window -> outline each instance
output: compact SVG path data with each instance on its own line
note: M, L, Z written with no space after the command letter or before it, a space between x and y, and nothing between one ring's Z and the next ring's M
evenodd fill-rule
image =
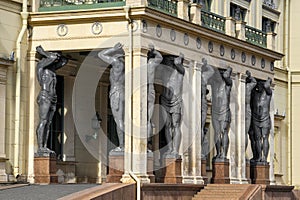
M267 33L272 32L276 31L275 30L276 24L277 23L267 18L264 18L263 16L262 21L262 31Z
M212 0L193 0L193 3L197 3L201 5L202 5L202 9L206 11L210 11L211 3Z
M242 8L239 6L235 4L232 4L231 2L230 7L230 16L239 21L245 21L246 12L247 10Z

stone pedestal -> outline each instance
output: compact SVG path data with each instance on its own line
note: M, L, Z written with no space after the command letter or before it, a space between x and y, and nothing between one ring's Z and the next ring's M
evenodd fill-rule
M213 167L212 172L212 176L211 183L220 184L230 184L229 171L229 160L227 159L224 161L214 161L213 159L212 163Z
M180 158L164 158L163 161L163 166L164 166L162 175L163 175L162 179L164 183L171 183L175 184L182 183L181 167L182 159Z
M123 175L124 173L124 152L114 152L109 154L109 172L107 176L106 182L111 183L120 183ZM149 177L151 183L154 183L155 181L155 177L153 173L153 154L148 154L147 163L147 174Z
M147 160L147 173L150 180L150 183L154 183L155 181L155 177L153 173L154 169L154 160L153 153L148 153Z
M35 156L34 161L34 169L35 179L34 177L35 183L42 183L47 184L54 183L58 183L58 177L56 174L57 169L56 166L56 156L55 154L51 154L48 156Z
M109 158L109 169L107 177L106 182L111 183L118 183L122 182L120 181L124 172L124 152L120 152L116 153L110 153Z
M205 185L206 184L208 183L208 179L206 171L206 162L208 161L204 160L201 160L201 175L203 179Z
M4 182L8 182L8 177L6 173L6 161L9 159L4 158L0 158L0 183Z
M249 184L251 184L250 171L250 161L248 160L246 160L246 179Z
M269 171L270 166L269 163L265 164L253 163L251 163L250 170L250 175L252 183L253 184L261 184L268 185L270 184Z

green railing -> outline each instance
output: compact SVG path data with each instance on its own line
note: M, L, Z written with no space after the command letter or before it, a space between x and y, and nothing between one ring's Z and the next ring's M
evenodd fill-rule
M124 6L125 4L125 0L40 0L40 4L39 11L51 11L68 10L85 9L100 8L111 7L115 7Z
M148 0L148 6L155 9L171 15L177 16L177 0Z
M201 13L201 18L202 26L206 27L213 30L223 33L225 33L225 17L221 16L218 15L207 11L202 10Z
M267 45L267 35L266 33L262 31L249 26L246 26L245 29L245 33L246 41L250 43L264 47L268 46Z

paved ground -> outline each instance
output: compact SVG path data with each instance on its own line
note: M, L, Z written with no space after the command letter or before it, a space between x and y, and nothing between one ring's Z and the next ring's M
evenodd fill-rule
M98 185L96 184L65 184L67 185L62 184L42 185L30 185L26 184L20 185L15 184L13 185L0 185L0 200L54 200L60 198L69 194L73 193L89 188L96 186Z

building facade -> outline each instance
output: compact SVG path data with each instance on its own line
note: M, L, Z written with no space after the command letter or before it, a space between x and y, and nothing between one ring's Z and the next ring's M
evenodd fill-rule
M229 154L231 183L246 183L246 158L251 158L250 146L245 152L245 71L249 69L255 78L265 80L270 76L274 81L272 87L274 91L271 108L272 127L269 139L271 146L268 160L271 166L270 177L272 184L300 185L300 175L297 169L300 164L298 156L297 137L297 89L298 39L296 22L298 5L298 1L270 0L224 0L206 0L191 2L186 0L170 1L140 0L134 1L56 0L34 0L30 1L0 1L1 9L1 24L5 27L1 31L1 52L4 56L1 60L1 68L4 74L2 95L5 107L1 116L3 124L0 134L3 139L1 163L2 175L9 181L18 175L30 182L34 182L34 153L37 149L35 130L39 119L36 98L40 89L36 78L35 69L38 59L35 47L41 44L46 51L61 51L63 55L69 58L68 64L58 71L58 98L57 111L54 117L48 146L56 152L58 159L58 173L61 182L102 182L107 178L108 152L117 144L115 126L109 103L109 67L96 56L98 51L111 47L118 42L124 44L125 58L125 144L126 153L124 161L125 177L131 170L145 182L149 182L147 155L147 136L145 128L147 119L147 91L144 87L147 83L147 71L143 70L147 63L148 44L152 44L164 55L175 55L184 54L186 70L183 97L184 107L183 122L181 128L183 135L180 152L182 159L182 174L184 183L202 183L201 170L201 145L199 127L201 127L201 99L197 98L201 93L201 72L202 58L206 58L213 67L222 68L233 67L231 101L232 122L229 135L230 141ZM159 123L162 118L159 105L154 112L155 135L152 139L154 169L162 168L160 160L164 145L162 134L164 126ZM210 151L207 163L207 172L211 170L211 160L214 155L213 129L208 115L206 126L209 130ZM163 87L158 75L156 82L156 103L158 104ZM101 116L100 128L94 125L96 111ZM7 60L12 50L16 52L15 57Z

